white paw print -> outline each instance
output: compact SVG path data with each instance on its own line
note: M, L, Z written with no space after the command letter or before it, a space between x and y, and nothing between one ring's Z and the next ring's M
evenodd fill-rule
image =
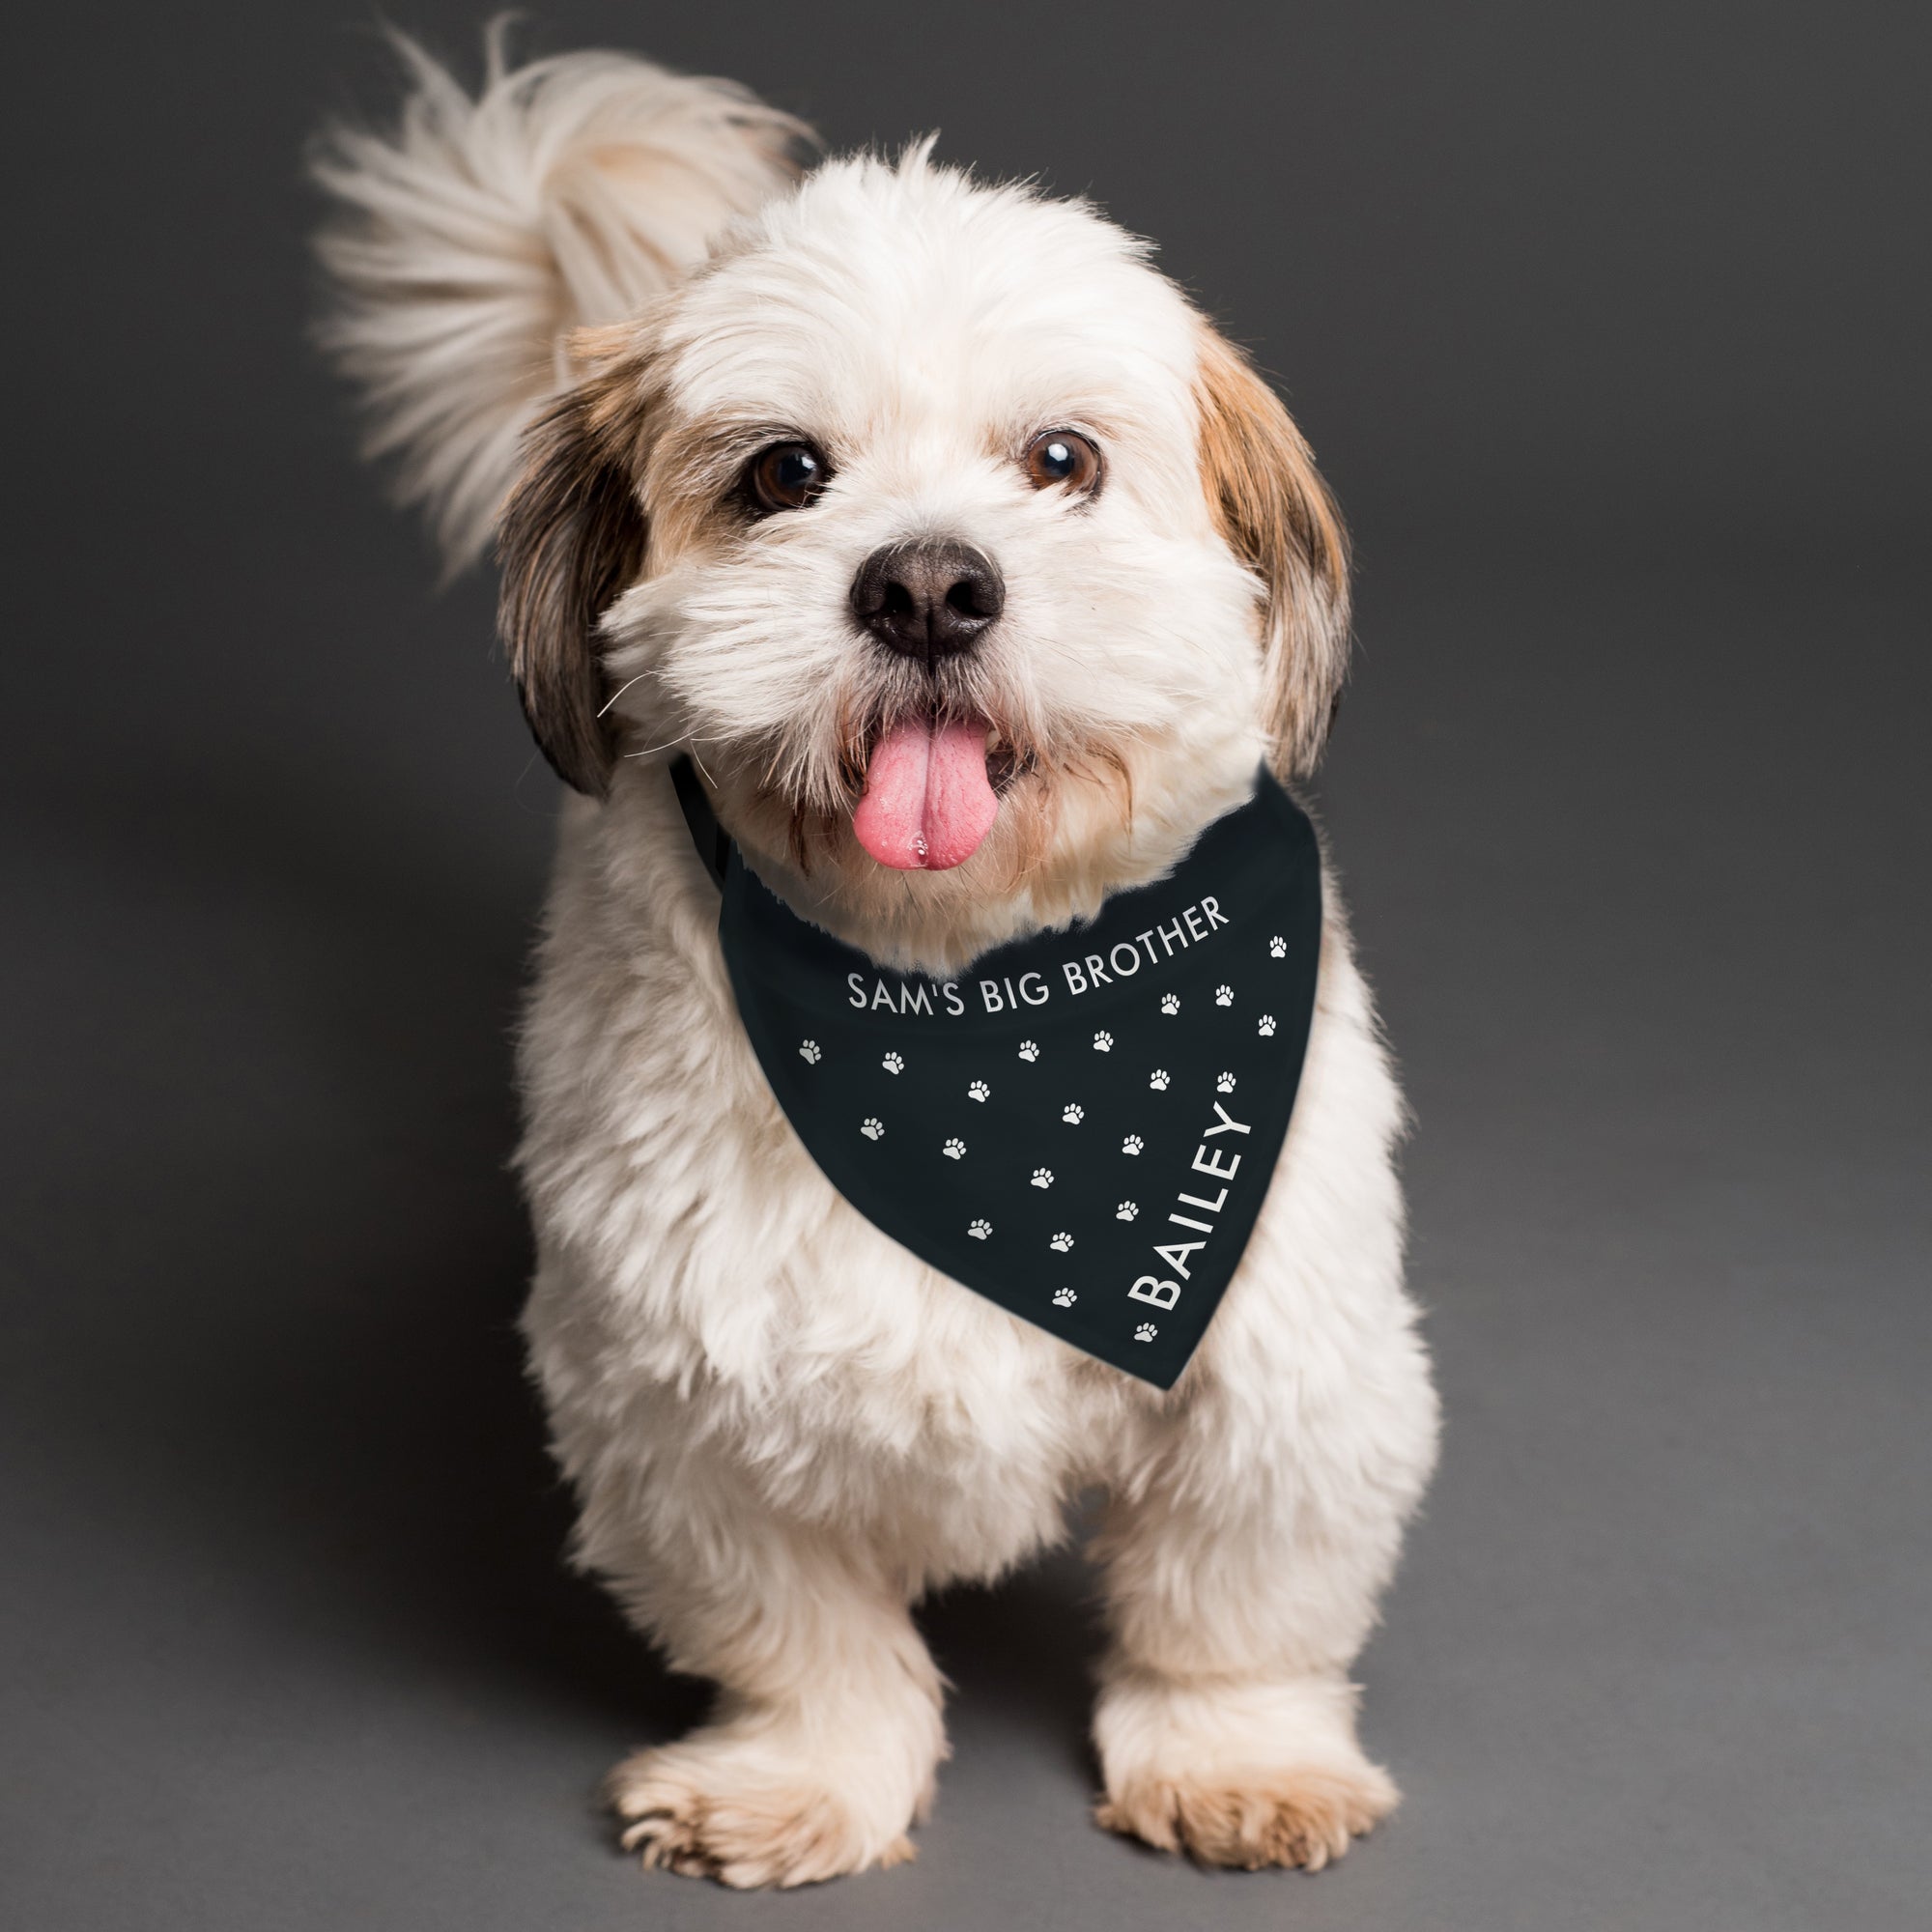
M969 1098L977 1102L983 1102L988 1098L990 1091L989 1086L983 1080L975 1080L970 1083L967 1091Z
M943 1144L942 1151L947 1157L956 1160L961 1159L967 1151L965 1142L957 1137L949 1137Z
M1042 1167L1035 1170L1031 1179L1031 1184L1041 1189L1049 1188L1053 1184L1054 1177L1050 1169Z
M881 1065L887 1072L895 1075L902 1071L905 1063L897 1052L887 1052L883 1058Z
M1217 986L1214 997L1216 1005L1224 1008L1232 1005L1234 1000L1234 992L1232 987L1224 983Z
M867 1118L862 1123L860 1130L865 1137L875 1142L882 1137L884 1130L882 1122L875 1118Z
M1162 1014L1170 1016L1178 1013L1180 1004L1179 996L1173 993L1168 993L1161 998L1159 1009Z
M1054 1252L1063 1253L1070 1251L1074 1244L1073 1237L1065 1232L1058 1232L1050 1238L1049 1246Z
M1113 1037L1109 1032L1102 1030L1094 1034L1093 1043L1094 1050L1104 1053L1110 1052L1113 1044Z
M1268 945L1268 952L1271 958L1280 959L1285 957L1287 950L1286 940L1278 935L1270 938Z
M1165 1069L1156 1069L1150 1075L1150 1088L1157 1092L1166 1092L1171 1078Z
M1129 1134L1122 1140L1122 1152L1127 1155L1137 1155L1143 1151L1145 1143L1142 1138L1136 1134Z
M1116 1211L1116 1218L1122 1221L1131 1221L1136 1218L1139 1210L1137 1205L1131 1201L1122 1201Z
M1276 1020L1272 1014L1263 1014L1260 1019L1258 1025L1258 1032L1261 1037L1269 1037L1273 1036L1276 1030Z
M1154 1339L1158 1332L1155 1324L1144 1321L1134 1330L1134 1339L1139 1342L1150 1342Z
M1029 1039L1021 1042L1018 1048L1018 1057L1024 1061L1030 1063L1037 1061L1039 1054L1039 1049L1037 1043Z
M1078 1124L1084 1120L1084 1108L1078 1103L1069 1103L1063 1110L1062 1118L1065 1122L1070 1124Z
M808 1038L803 1041L799 1049L800 1056L810 1065L817 1065L822 1057L821 1049L814 1040Z
M1069 1288L1063 1287L1057 1291L1052 1297L1053 1305L1064 1308L1072 1306L1077 1298L1076 1293Z
M1236 1085L1236 1078L1230 1072L1224 1071L1218 1075L1216 1083L1216 1091L1224 1094L1233 1093Z
M976 1218L969 1223L967 1232L970 1237L982 1241L988 1238L992 1231L991 1224L983 1218Z

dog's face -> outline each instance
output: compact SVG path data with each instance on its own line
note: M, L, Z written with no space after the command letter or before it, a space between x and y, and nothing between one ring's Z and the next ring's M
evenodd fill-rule
M804 911L887 961L947 970L1013 933L1094 910L1106 891L1156 875L1242 794L1260 758L1300 771L1318 754L1347 656L1346 563L1338 522L1298 434L1269 391L1123 234L1084 207L972 184L915 154L897 168L864 159L829 164L763 212L690 281L634 321L576 338L582 381L531 433L527 468L503 516L504 629L532 726L564 778L594 794L670 745L690 747L729 827L767 879Z

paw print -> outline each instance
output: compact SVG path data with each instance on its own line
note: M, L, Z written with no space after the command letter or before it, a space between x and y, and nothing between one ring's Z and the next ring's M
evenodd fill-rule
M1258 1025L1258 1032L1261 1037L1271 1037L1276 1031L1276 1020L1272 1014L1263 1014L1260 1019Z
M887 1052L883 1058L881 1065L887 1072L895 1075L902 1071L905 1063L900 1055L895 1052Z
M967 1231L970 1237L982 1241L988 1238L992 1231L991 1224L983 1218L976 1218L969 1223Z
M1054 1306L1064 1308L1072 1306L1077 1298L1076 1293L1069 1288L1063 1287L1056 1292L1052 1298Z
M977 1102L983 1102L988 1098L990 1091L988 1084L981 1080L973 1080L967 1090L969 1098Z
M1154 1069L1150 1077L1150 1086L1152 1091L1166 1092L1170 1083L1170 1077L1166 1069Z
M875 1118L867 1118L862 1123L860 1130L865 1137L875 1142L882 1137L884 1130L882 1122Z
M1037 1060L1039 1053L1038 1045L1029 1038L1021 1042L1018 1048L1018 1057L1025 1062L1032 1063Z
M947 1157L956 1160L962 1159L967 1150L965 1142L957 1137L949 1137L943 1144L942 1151Z
M1142 1138L1136 1134L1129 1134L1122 1140L1122 1152L1127 1155L1137 1155L1143 1151L1145 1143Z
M1224 983L1216 987L1214 998L1216 1005L1224 1008L1232 1005L1234 1000L1234 992L1232 987Z
M1074 1244L1073 1237L1065 1232L1058 1232L1050 1238L1049 1246L1054 1252L1063 1253L1070 1251Z
M814 1040L808 1038L801 1043L798 1054L810 1065L817 1065L822 1057L821 1049Z
M1155 1324L1144 1321L1134 1330L1134 1339L1139 1342L1150 1342L1154 1339L1158 1332Z
M1139 1210L1137 1205L1131 1201L1122 1201L1116 1211L1116 1218L1122 1221L1131 1221L1136 1218Z
M1173 993L1168 993L1161 998L1159 1009L1162 1014L1172 1016L1178 1013L1180 1004L1179 996Z
M1278 960L1286 956L1287 947L1285 939L1277 934L1268 940L1268 952L1271 957Z
M1035 1170L1031 1179L1031 1184L1041 1189L1049 1188L1053 1184L1054 1177L1050 1169L1042 1167Z
M1103 1053L1110 1052L1113 1044L1113 1037L1109 1032L1102 1030L1094 1034L1093 1043L1094 1050Z
M1232 1073L1224 1071L1218 1075L1216 1083L1216 1091L1224 1094L1233 1093L1236 1085L1236 1079Z
M1069 1103L1063 1109L1062 1120L1068 1124L1078 1124L1084 1120L1084 1108L1078 1103Z

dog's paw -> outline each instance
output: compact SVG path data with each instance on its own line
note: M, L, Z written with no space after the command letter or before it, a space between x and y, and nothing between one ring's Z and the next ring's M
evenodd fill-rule
M957 1136L950 1137L943 1143L942 1151L947 1157L956 1160L963 1158L967 1151L966 1144Z
M1069 1103L1063 1108L1062 1121L1068 1124L1079 1124L1084 1119L1084 1107L1078 1103Z
M1268 952L1270 957L1277 960L1284 958L1287 952L1287 943L1283 937L1277 935L1270 938L1268 945Z
M1232 1072L1224 1071L1217 1076L1216 1092L1223 1094L1231 1094L1236 1090L1236 1078Z
M1049 1246L1054 1252L1063 1253L1069 1252L1075 1243L1071 1235L1059 1231L1050 1237Z
M967 1092L969 1099L982 1103L989 1097L990 1088L985 1081L977 1079L969 1083Z
M1166 1092L1170 1083L1170 1077L1166 1069L1155 1069L1151 1074L1149 1084L1151 1091Z
M906 1829L914 1817L895 1818L890 1827L867 1822L838 1780L802 1763L793 1769L724 1740L708 1741L701 1736L680 1744L640 1752L616 1767L606 1783L607 1800L620 1821L620 1843L647 1867L712 1878L733 1888L788 1888L906 1862L916 1856Z
M1145 1144L1142 1138L1137 1134L1129 1134L1122 1140L1122 1152L1128 1155L1137 1155L1143 1151Z
M1234 1867L1302 1866L1314 1871L1337 1859L1395 1807L1399 1796L1388 1775L1366 1757L1355 1739L1351 1692L1340 1679L1307 1678L1276 1683L1234 1680L1181 1685L1148 1672L1123 1673L1104 1687L1094 1721L1106 1793L1094 1813L1098 1824L1164 1850L1183 1852L1204 1864Z
M1396 1806L1398 1793L1386 1774L1366 1763L1354 1768L1321 1765L1232 1773L1224 1778L1137 1778L1097 1805L1094 1816L1099 1825L1168 1851L1182 1851L1203 1864L1254 1870L1268 1866L1299 1866L1314 1871L1344 1856L1355 1836L1365 1834Z
M892 1074L895 1075L902 1071L905 1064L904 1060L898 1053L890 1051L884 1055L881 1063L883 1069Z
M1217 986L1214 997L1216 1005L1224 1008L1232 1005L1235 998L1233 988L1225 983Z
M1263 1037L1271 1037L1276 1031L1277 1023L1273 1015L1269 1014L1263 1014L1260 1019L1258 1025L1258 1035Z
M1180 1003L1178 995L1171 993L1162 996L1159 1005L1159 1010L1163 1015L1172 1016L1179 1013Z
M1139 1211L1137 1204L1129 1200L1121 1202L1116 1211L1116 1218L1122 1221L1131 1221L1135 1219Z
M1105 1053L1110 1052L1114 1042L1112 1035L1104 1029L1094 1034L1093 1043L1094 1050Z
M1028 1039L1021 1042L1018 1048L1018 1057L1029 1063L1037 1061L1039 1054L1039 1048L1035 1041Z

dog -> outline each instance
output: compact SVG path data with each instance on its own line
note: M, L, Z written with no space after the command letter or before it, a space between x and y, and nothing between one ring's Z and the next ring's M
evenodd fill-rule
M745 1035L720 951L718 892L682 817L669 761L684 755L754 876L803 920L885 967L942 978L1028 934L1076 931L1115 895L1160 880L1271 771L1298 781L1321 753L1350 648L1346 536L1303 437L1245 356L1094 207L938 165L931 145L816 161L807 129L737 87L595 51L510 66L496 39L476 96L407 43L409 96L395 128L326 134L314 169L335 207L319 245L337 296L325 339L370 403L371 438L457 566L497 544L502 639L531 731L568 788L518 1058L524 1125L517 1162L537 1239L525 1331L557 1458L581 1506L573 1551L673 1666L719 1687L708 1723L619 1764L607 1785L625 1845L651 1864L744 1887L791 1886L909 1860L945 1754L941 1680L911 1615L926 1591L999 1577L1064 1537L1072 1497L1105 1492L1094 1545L1109 1629L1094 1723L1103 1826L1212 1865L1321 1867L1392 1810L1397 1788L1358 1744L1350 1671L1435 1461L1438 1408L1403 1270L1402 1097L1326 871L1314 1010L1293 1120L1241 1262L1192 1362L1165 1392L1089 1356L915 1258L847 1204L790 1129Z

